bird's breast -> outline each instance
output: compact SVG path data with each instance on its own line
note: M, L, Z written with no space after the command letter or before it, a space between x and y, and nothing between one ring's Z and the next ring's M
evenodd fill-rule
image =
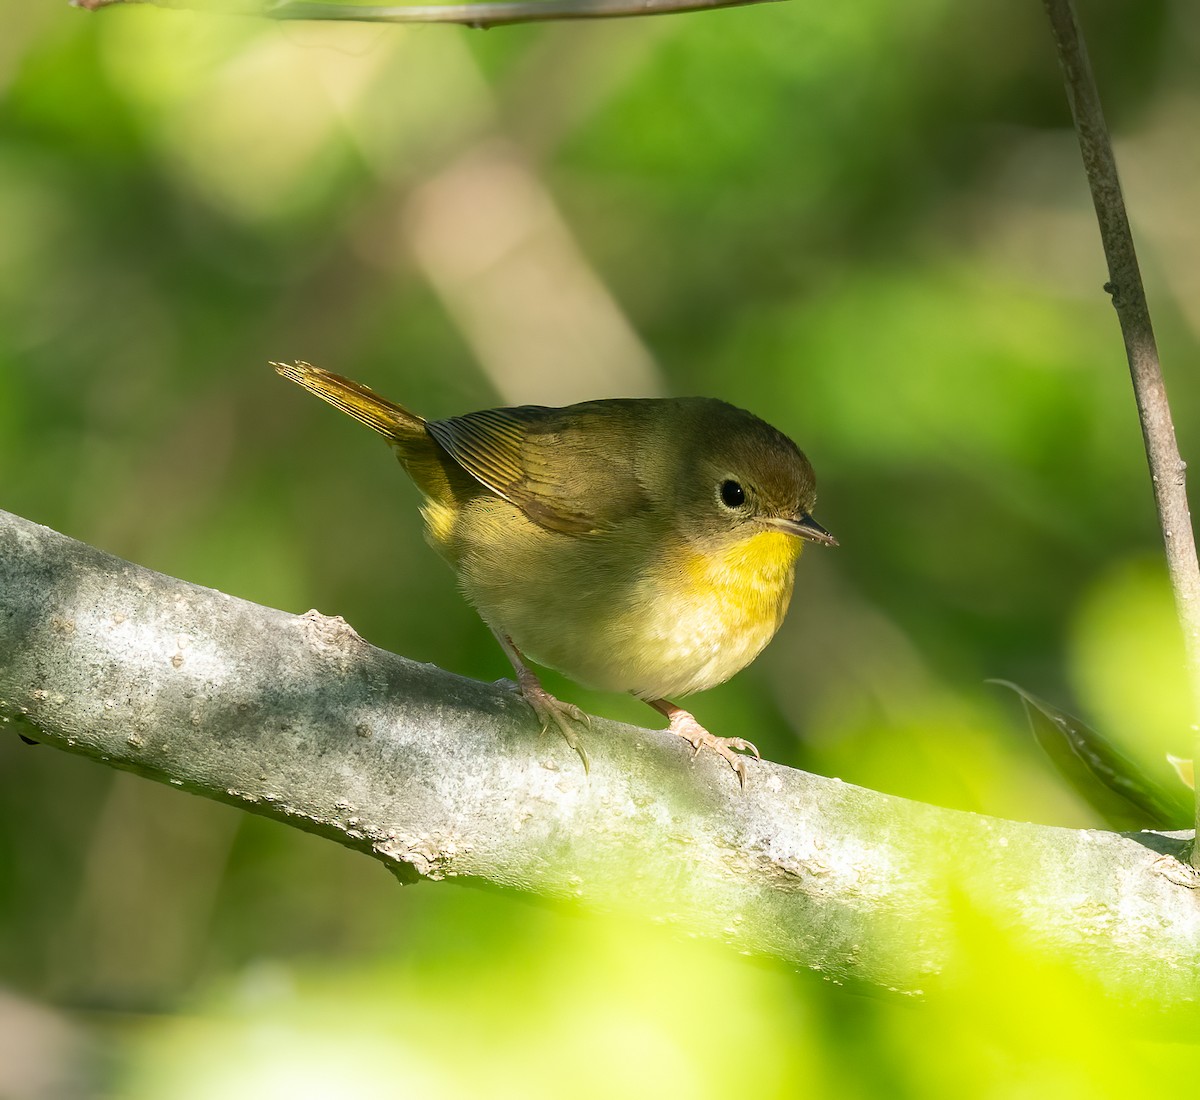
M689 550L666 562L664 570L644 593L640 650L655 657L643 664L641 681L626 689L644 698L662 698L705 690L723 682L753 661L776 633L789 604L800 541L780 532L761 532L737 544L717 550Z
M430 539L454 565L465 593L491 627L509 636L528 657L589 686L654 699L684 695L720 684L752 661L773 637L787 609L800 541L780 532L762 531L738 542L710 548L675 540L665 531L649 543L616 531L611 537L579 538L540 529L506 502L484 497L452 516L426 508Z

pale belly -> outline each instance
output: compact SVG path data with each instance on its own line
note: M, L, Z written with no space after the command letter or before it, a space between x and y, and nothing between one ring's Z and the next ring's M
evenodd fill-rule
M791 577L785 585L760 593L747 604L745 592L715 591L706 599L674 602L665 598L646 608L639 624L640 640L624 652L643 652L649 659L631 661L621 669L624 690L646 699L671 698L705 690L722 683L752 662L772 639L782 621L791 591Z

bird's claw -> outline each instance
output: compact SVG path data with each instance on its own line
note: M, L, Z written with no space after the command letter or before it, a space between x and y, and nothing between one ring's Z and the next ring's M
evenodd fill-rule
M761 754L753 743L741 737L717 737L704 728L691 714L677 709L670 717L669 731L681 737L692 746L694 759L702 747L707 747L728 762L738 778L740 785L744 790L747 778L745 759L740 753L750 753L756 759L761 760Z
M519 676L517 688L519 695L533 711L541 724L542 733L546 732L552 723L556 726L568 745L577 752L583 764L586 774L590 774L590 759L571 724L572 720L591 727L590 717L578 706L561 701L544 689L536 677L531 673L525 676Z

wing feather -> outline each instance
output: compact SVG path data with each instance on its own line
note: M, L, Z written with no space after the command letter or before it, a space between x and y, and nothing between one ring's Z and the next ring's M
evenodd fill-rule
M626 402L592 402L562 409L531 406L491 409L425 424L434 440L468 473L488 489L520 508L531 520L548 529L576 536L596 535L611 529L618 521L648 506L648 498L636 475L629 417L619 415L617 407Z

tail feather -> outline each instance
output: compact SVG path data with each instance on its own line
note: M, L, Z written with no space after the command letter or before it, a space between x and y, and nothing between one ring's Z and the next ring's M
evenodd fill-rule
M277 373L301 386L335 407L394 442L400 442L411 438L416 433L424 434L424 420L401 406L381 397L365 386L298 360L291 364L271 362Z

